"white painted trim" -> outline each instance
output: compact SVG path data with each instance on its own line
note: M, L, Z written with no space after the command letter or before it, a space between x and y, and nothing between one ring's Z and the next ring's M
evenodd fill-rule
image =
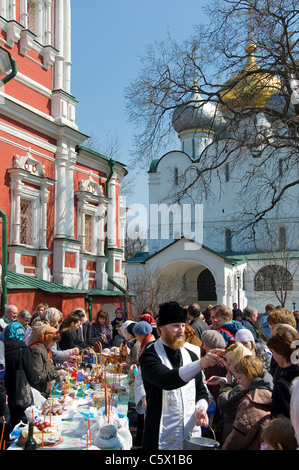
M30 111L54 123L54 119L53 117L49 115L44 113L36 108L33 107L28 104L21 101L7 94L0 91L0 96L4 99L6 98L15 103L23 107L24 107Z
M26 141L31 144L39 147L50 152L56 153L57 149L57 146L52 145L25 132L12 127L4 123L0 122L0 130L6 133L22 140ZM4 142L26 151L28 150L28 146L24 146L4 137L0 136L0 140ZM36 155L47 159L54 162L55 159L49 156L39 152L32 150L31 149L31 153Z
M23 74L19 72L18 71L15 77L15 80L24 85L50 99L52 98L52 90L51 90L47 88Z

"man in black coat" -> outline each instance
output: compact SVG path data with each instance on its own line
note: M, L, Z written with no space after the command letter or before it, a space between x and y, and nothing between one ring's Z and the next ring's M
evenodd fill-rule
M255 342L258 340L258 331L255 325L257 321L258 317L258 311L254 307L248 306L244 308L242 317L241 321L242 325L247 329L250 330L254 338Z
M200 306L196 303L192 303L194 304L189 305L187 311L187 320L189 321L189 325L194 329L196 337L197 336L200 340L201 338L202 332L208 330L209 328L207 323L201 318L200 317L201 313Z

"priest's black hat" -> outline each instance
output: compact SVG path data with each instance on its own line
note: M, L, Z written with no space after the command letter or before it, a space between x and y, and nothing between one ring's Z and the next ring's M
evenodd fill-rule
M186 309L184 309L176 302L174 301L165 302L159 305L159 312L157 318L156 318L158 326L162 326L167 324L176 323L186 323L187 313Z

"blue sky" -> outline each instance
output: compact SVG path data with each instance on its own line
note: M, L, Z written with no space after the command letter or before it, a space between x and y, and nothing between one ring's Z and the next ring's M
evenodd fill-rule
M114 0L113 2L101 0L72 0L72 83L71 92L78 101L76 113L77 123L81 132L91 135L99 142L107 145L107 135L118 140L121 147L119 160L127 165L129 158L129 152L132 147L133 127L128 121L125 108L124 92L130 81L137 78L140 67L140 57L145 55L146 46L165 39L168 31L179 43L192 36L194 25L204 22L202 7L207 0L150 0ZM148 200L147 181L147 172L142 172L136 176L136 184L134 194L127 198L129 205L136 202L146 204Z

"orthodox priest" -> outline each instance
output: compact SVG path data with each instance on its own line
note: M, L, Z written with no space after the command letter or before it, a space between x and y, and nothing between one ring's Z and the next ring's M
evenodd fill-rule
M201 359L200 354L200 348L189 343L185 342L186 311L176 302L166 302L160 305L157 320L160 336L156 341L150 344L140 357L140 365L143 382L146 394L147 405L143 436L142 449L147 451L160 450L182 450L184 441L191 435L201 436L201 426L208 426L208 420L207 410L209 403L208 393L203 381L202 369L215 363L217 359L216 354L209 353Z

